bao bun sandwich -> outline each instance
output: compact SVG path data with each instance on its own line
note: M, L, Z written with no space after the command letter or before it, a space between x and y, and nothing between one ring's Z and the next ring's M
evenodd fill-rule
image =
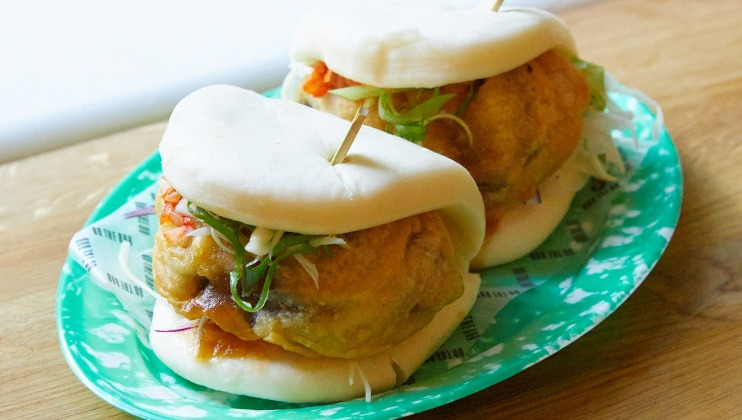
M361 103L372 109L365 123L425 146L456 161L468 169L479 187L486 208L487 234L483 248L471 265L477 269L510 261L530 252L551 233L568 209L573 198L591 175L610 180L624 168L611 140L602 69L579 59L572 37L561 19L539 9L460 8L418 3L395 4L394 10L366 2L347 4L304 17L297 28L292 53L292 69L282 87L282 97L349 119Z
M457 162L372 127L362 127L344 161L333 165L330 161L351 125L341 118L294 103L266 98L247 90L223 85L204 88L187 96L175 108L161 142L163 180L155 203L161 224L155 239L154 260L155 289L161 297L155 306L150 338L154 353L175 372L196 384L227 392L289 402L321 402L345 400L384 391L403 383L447 338L473 305L479 285L479 275L469 273L469 263L482 245L485 221L482 200L468 172Z

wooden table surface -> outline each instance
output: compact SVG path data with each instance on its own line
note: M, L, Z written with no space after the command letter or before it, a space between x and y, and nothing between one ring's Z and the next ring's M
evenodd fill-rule
M582 57L607 67L622 83L646 92L664 107L667 127L682 160L685 180L684 201L678 228L664 256L639 289L609 318L564 350L511 378L461 400L421 414L419 418L519 418L742 418L742 160L742 11L739 0L603 0L562 14L574 32ZM165 125L161 122L0 166L0 409L0 418L125 418L129 416L99 399L76 378L63 358L55 330L54 311L57 284L71 235L82 226L94 207L113 186L156 147Z

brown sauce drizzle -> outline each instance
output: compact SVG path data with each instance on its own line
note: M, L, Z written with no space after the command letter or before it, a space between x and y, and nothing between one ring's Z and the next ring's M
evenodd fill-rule
M281 347L259 340L250 341L242 340L233 334L224 331L211 321L207 321L203 326L197 344L198 350L197 355L197 359L202 360L208 360L215 357L224 357L239 358L243 357L260 358L267 358L274 359L280 353L285 351Z

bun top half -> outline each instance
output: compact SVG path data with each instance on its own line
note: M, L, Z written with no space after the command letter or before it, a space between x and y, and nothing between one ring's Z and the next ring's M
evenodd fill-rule
M476 254L482 243L485 223L483 205L477 186L467 171L456 162L390 134L365 126L359 132L344 162L331 166L330 161L349 129L350 123L338 117L295 103L266 98L254 92L228 85L215 85L198 90L184 98L174 109L160 145L163 174L178 192L195 204L222 216L255 226L306 234L339 234L372 227L431 210L440 210L460 257L467 262Z
M346 2L331 9L313 12L302 19L297 28L291 57L293 62L311 64L323 60L330 69L340 75L360 83L385 88L429 88L494 76L523 64L550 49L555 49L570 57L577 54L572 36L563 21L549 12L532 8L502 8L496 12L484 7L464 8L416 2L396 4L392 7L366 2Z

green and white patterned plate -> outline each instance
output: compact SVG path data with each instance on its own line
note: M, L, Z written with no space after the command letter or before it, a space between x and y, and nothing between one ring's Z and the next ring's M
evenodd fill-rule
M410 381L398 388L374 397L370 403L362 399L332 404L288 404L216 392L181 379L156 359L149 346L146 330L130 316L113 294L97 286L83 267L69 257L64 265L57 294L56 319L61 348L71 368L81 381L103 400L138 417L157 419L188 418L396 418L430 409L464 397L510 377L565 347L606 318L637 288L661 256L676 226L682 197L682 175L678 157L668 134L662 129L658 140L653 142L651 132L655 117L637 98L625 93L613 97L622 108L633 113L638 143L618 138L629 171L617 184L592 182L578 194L562 224L542 246L521 260L482 272L482 287L475 307L446 345L418 370ZM161 172L159 156L155 153L125 178L96 208L86 226L106 217L157 180Z

